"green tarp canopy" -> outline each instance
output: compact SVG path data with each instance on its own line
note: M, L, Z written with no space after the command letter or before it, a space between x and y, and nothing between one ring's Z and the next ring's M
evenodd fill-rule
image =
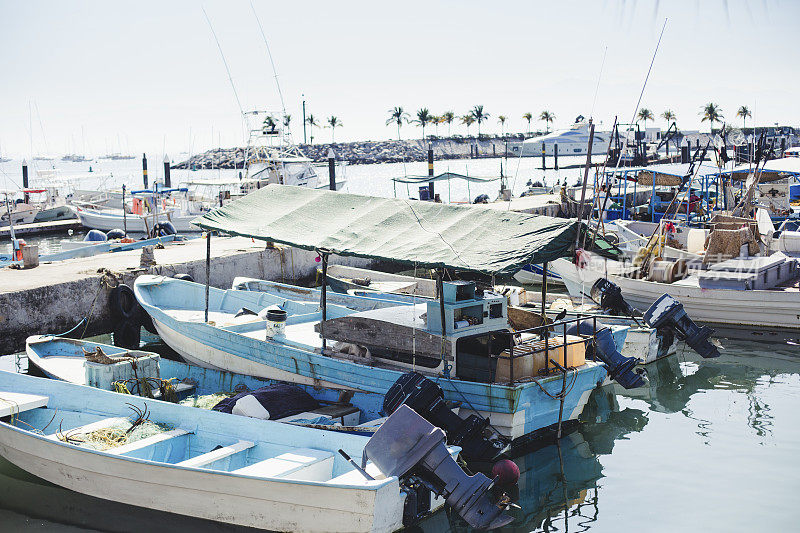
M542 263L566 255L575 240L579 221L490 209L478 206L450 205L409 200L372 197L283 185L269 185L242 198L209 212L192 221L201 228L294 246L298 248L346 256L381 259L429 268L443 267L492 274L514 273L528 263Z
M419 184L431 182L444 181L452 179L459 179L471 182L486 183L499 180L501 177L473 177L451 172L447 172L434 176L418 176L416 175L392 178L393 181L398 183L415 184Z

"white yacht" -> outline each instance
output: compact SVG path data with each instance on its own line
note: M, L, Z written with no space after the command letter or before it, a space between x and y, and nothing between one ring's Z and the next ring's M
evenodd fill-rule
M531 157L542 155L542 147L544 146L545 156L553 156L555 145L558 145L558 156L585 156L587 153L589 137L589 124L580 117L570 128L555 131L546 135L532 138L513 146L509 146L510 150L516 155ZM611 138L610 132L600 132L595 130L592 151L592 155L603 155L607 152Z

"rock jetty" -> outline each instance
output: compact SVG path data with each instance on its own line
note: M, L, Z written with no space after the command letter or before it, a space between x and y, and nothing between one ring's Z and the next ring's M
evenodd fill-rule
M432 144L435 160L504 156L512 145L522 141L522 135L504 137L470 138L455 137L426 140L394 140L315 144L302 144L298 146L306 156L316 162L326 162L329 149L333 149L337 159L347 161L351 164L365 164L426 161L428 144ZM189 168L217 168L230 169L243 167L245 149L241 147L225 149L215 149L196 155L171 167L180 169Z

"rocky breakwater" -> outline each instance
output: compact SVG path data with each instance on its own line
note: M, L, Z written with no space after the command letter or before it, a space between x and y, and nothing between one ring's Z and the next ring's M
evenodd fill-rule
M502 157L511 146L522 141L521 136L508 136L504 138L467 138L459 137L424 140L404 140L362 141L342 143L308 144L298 145L301 151L315 162L323 162L327 160L329 150L333 149L337 159L347 161L351 164L368 164L425 161L427 157L428 144L432 145L435 160L487 157ZM227 169L242 168L244 163L245 149L241 147L225 149L215 149L194 156L183 162L177 164L172 168L195 168L199 169L220 168Z

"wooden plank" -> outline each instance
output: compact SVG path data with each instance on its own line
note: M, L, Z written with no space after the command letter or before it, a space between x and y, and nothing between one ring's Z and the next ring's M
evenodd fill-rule
M323 325L326 339L351 343L366 347L375 352L399 352L409 354L415 353L421 356L440 358L442 351L442 336L434 335L422 329L410 327L386 321L382 321L367 317L349 315L338 318L326 320ZM452 354L451 340L445 339L445 353ZM314 326L317 332L321 332L320 323Z
M112 417L99 420L95 422L73 428L67 429L62 428L60 432L47 435L47 438L54 440L61 440L58 436L59 434L80 435L88 434L98 430L104 429L119 425L130 424L130 420L126 417Z
M173 430L151 436L132 443L123 445L112 449L104 450L108 453L115 455L120 455L134 451L157 444L161 442L189 434L189 431L181 429L175 429Z
M0 417L10 416L21 412L41 407L45 407L48 403L49 397L45 396L4 391L0 391Z
M176 463L177 466L194 467L201 467L230 456L253 447L254 443L250 441L240 440L231 445L219 448L198 456Z

